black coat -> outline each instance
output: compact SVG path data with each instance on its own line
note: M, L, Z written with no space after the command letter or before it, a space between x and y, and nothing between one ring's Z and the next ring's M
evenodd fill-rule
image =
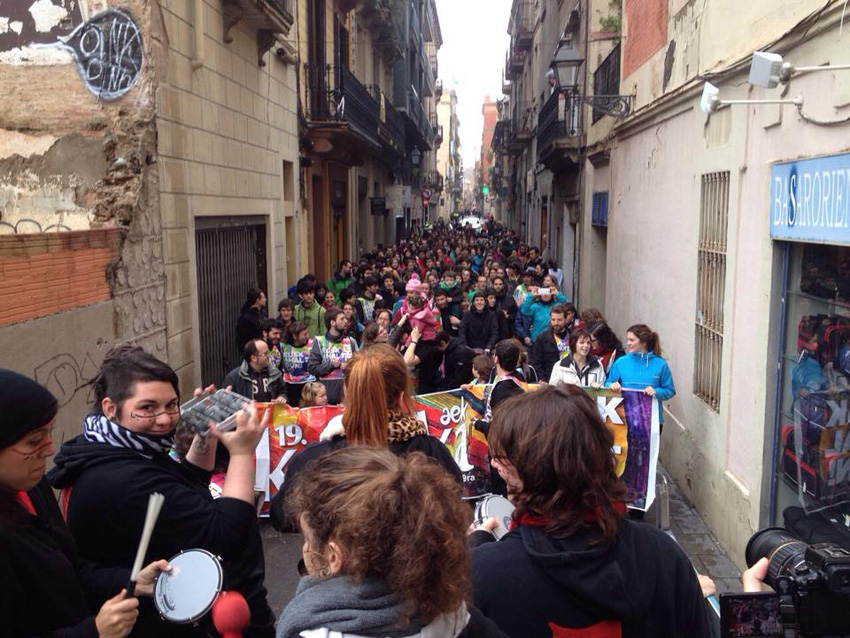
M531 348L529 359L529 363L535 370L540 380L548 382L553 368L560 360L560 353L556 344L551 327L543 331L534 342ZM565 333L564 337L569 340L569 333Z
M236 328L236 342L240 353L248 341L252 339L262 339L263 335L262 322L265 317L259 308L249 307L242 311L237 321Z
M464 314L459 330L458 338L461 343L473 349L492 350L495 346L499 335L498 320L496 314L486 309L480 313L473 309Z
M499 341L510 338L513 334L513 330L516 314L518 309L515 301L512 295L508 294L498 298L496 307L499 332L498 339Z
M128 582L130 569L104 569L80 558L74 541L66 527L47 479L43 480L28 493L37 517L16 508L0 515L0 622L0 636L19 638L38 637L73 638L98 638L91 608L97 611L103 601L116 595ZM10 499L9 495L1 495L2 500Z
M473 585L473 604L512 638L551 638L559 628L586 628L594 635L616 635L625 638L708 638L710 630L699 582L688 558L674 540L652 526L623 519L616 541L609 544L592 544L590 529L586 527L565 540L546 536L542 527L522 525L510 532L499 541L481 545L472 551Z
M273 637L274 617L265 597L263 549L254 506L238 499L222 497L214 500L209 491L210 473L187 463L179 463L164 455L147 458L129 450L105 444L89 443L80 436L65 442L55 460L57 466L47 475L53 486L60 489L72 488L67 514L67 523L83 557L104 566L121 567L132 566L144 521L149 494L155 491L164 494L165 501L152 536L145 564L159 558L170 559L182 550L202 548L222 558L224 570L224 589L240 591L248 602L251 612L251 626L244 637ZM132 636L179 637L204 635L201 628L167 623L161 620L150 599L141 599L140 615Z
M348 445L346 439L339 435L328 441L322 441L311 444L295 455L286 467L285 479L278 492L272 499L270 509L270 519L273 525L279 532L295 532L295 525L285 509L286 497L298 476L309 462ZM431 458L453 476L459 484L463 484L463 475L445 445L438 439L425 434L419 434L407 440L390 444L389 449L399 457L411 452L420 452Z
M444 362L443 366L444 376L440 389L443 390L450 390L458 388L463 384L471 382L473 378L472 363L476 353L470 348L455 338L450 340L444 352Z

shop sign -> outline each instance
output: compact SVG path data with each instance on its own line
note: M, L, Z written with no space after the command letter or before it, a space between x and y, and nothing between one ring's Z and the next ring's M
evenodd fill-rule
M773 239L821 242L850 245L850 153L772 165L770 192L770 234Z

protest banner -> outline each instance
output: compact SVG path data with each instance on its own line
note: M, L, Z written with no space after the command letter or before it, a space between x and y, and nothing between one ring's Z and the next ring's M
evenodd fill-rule
M646 510L654 499L659 437L659 401L640 392L623 391L622 397L611 390L584 388L596 400L600 414L614 436L613 453L617 461L616 472L626 484L631 508ZM463 474L465 497L480 496L488 491L489 450L485 436L473 426L484 415L491 385L481 385L413 397L417 417L427 425L429 434L444 442ZM285 479L286 466L294 455L309 444L318 441L321 433L331 419L342 414L345 409L341 406L297 409L286 405L273 405L274 413L268 429L257 448L257 468L255 489L265 493L266 503L276 494ZM535 390L539 386L527 385L526 390Z
M616 473L626 485L629 508L646 511L655 499L655 477L657 466L660 435L660 405L658 400L639 391L631 391L624 389L621 395L607 388L598 389L584 388L596 401L601 417L614 436L614 444L612 451L616 460Z

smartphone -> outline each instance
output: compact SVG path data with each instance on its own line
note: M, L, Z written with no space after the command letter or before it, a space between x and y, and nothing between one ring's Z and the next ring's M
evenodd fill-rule
M778 594L771 592L758 592L752 593L720 594L720 603L721 638L782 638L783 632Z

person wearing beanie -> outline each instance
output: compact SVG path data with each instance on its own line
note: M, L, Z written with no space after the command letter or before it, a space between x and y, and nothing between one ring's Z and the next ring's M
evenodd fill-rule
M51 636L67 638L122 638L130 633L137 619L139 599L125 597L124 587L130 578L130 568L103 568L80 558L74 541L64 524L61 513L49 484L44 477L47 460L54 452L52 433L58 405L54 396L40 384L16 372L0 368L0 623L2 636ZM154 580L160 570L169 568L165 559L150 564L141 571L135 595L151 596ZM99 607L99 612L93 616L90 609Z
M174 369L137 346L116 346L106 356L92 383L94 399L92 413L86 417L82 434L64 442L47 477L54 488L63 490L63 502L67 501L67 525L83 557L102 565L119 566L132 565L151 492L160 492L165 498L149 547L149 555L171 557L184 550L200 548L220 557L227 589L240 592L248 603L252 620L244 632L245 638L274 638L274 616L266 598L263 551L254 504L254 451L268 423L260 424L256 416L240 410L234 431L222 433L212 426L208 437L194 436L180 463L170 457L180 415L179 382ZM207 637L209 627L167 623L150 602L142 599L132 636L164 638ZM225 446L230 455L221 497L215 500L208 489L219 443Z

